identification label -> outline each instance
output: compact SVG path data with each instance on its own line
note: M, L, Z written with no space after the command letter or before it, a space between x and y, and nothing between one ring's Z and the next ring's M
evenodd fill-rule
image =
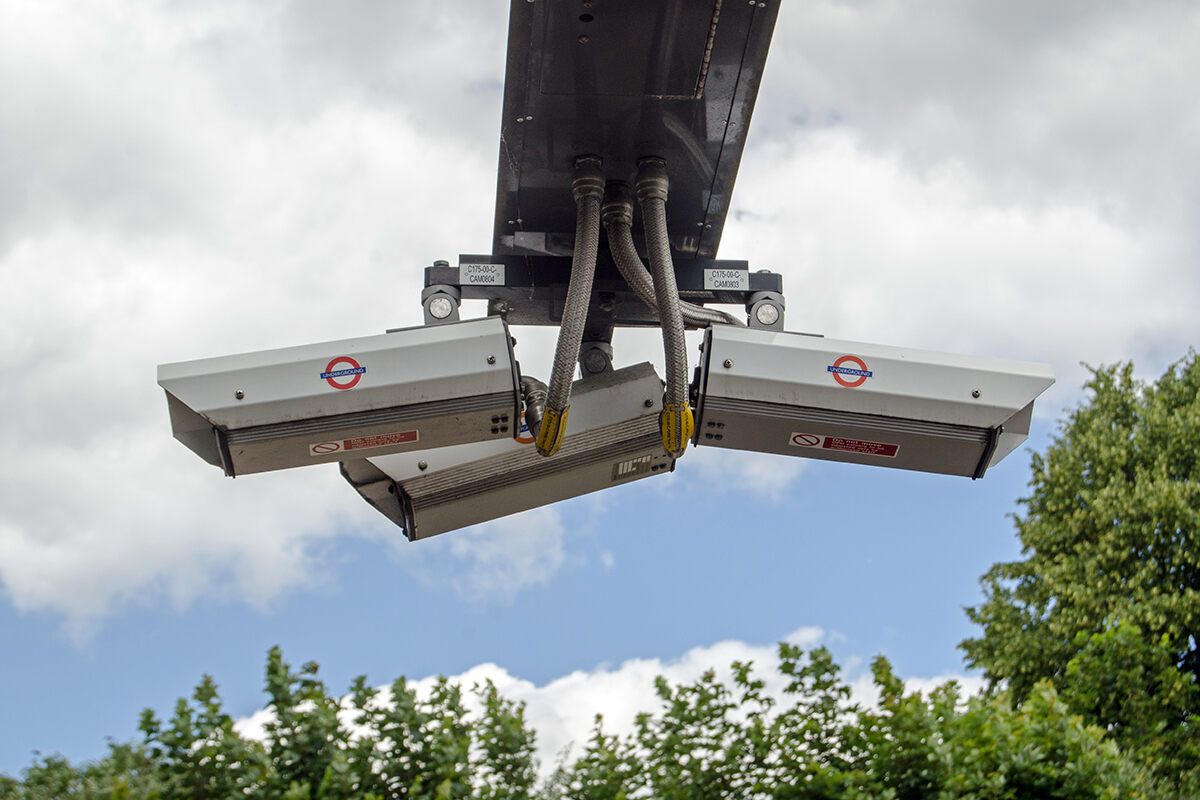
M749 270L708 268L704 272L704 289L709 290L724 290L747 291L749 287Z
M612 481L627 479L652 472L651 468L653 459L652 455L646 455L613 464L612 475Z
M489 285L494 286L505 285L505 264L478 263L460 264L460 285Z
M310 457L318 457L350 451L393 446L418 442L418 431L412 430L349 439L328 441L309 444Z
M810 433L799 433L793 432L790 439L790 444L800 447L823 449L889 458L897 457L900 445L891 443L884 443L821 435Z

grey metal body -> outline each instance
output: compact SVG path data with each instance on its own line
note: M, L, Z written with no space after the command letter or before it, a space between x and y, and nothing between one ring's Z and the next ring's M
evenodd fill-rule
M706 335L697 395L696 444L964 476L977 478L1027 438L1034 399L1055 382L1049 365L957 355L837 340L792 333L714 326Z
M569 428L562 448L553 458L544 458L535 451L530 433L524 432L518 441L495 441L345 461L341 466L344 477L378 510L402 528L412 541L673 470L674 462L664 451L656 417L664 385L651 365L645 363L577 380L573 386Z
M451 324L404 329L379 335L158 366L158 383L166 391L174 436L211 464L222 466L230 476L343 460L350 453L387 453L494 439L513 439L520 408L517 368L506 323L496 317Z

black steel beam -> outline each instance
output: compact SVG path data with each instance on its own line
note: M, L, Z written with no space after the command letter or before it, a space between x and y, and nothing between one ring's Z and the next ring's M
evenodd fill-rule
M676 261L714 258L718 248L780 1L714 0L580 0L511 0L493 249L497 254L543 252L547 240L570 246L575 212L570 189L574 157L590 153L604 158L606 178L633 184L638 157L653 156L665 158L672 181L668 212L670 238ZM635 221L635 238L641 251L640 223Z

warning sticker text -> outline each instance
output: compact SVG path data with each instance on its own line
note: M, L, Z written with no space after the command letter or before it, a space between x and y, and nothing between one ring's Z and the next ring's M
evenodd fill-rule
M350 451L393 446L418 442L418 431L412 430L340 440L334 440L309 444L310 456L317 457Z
M896 457L899 450L899 444L869 441L840 437L827 436L810 433L793 432L789 443L795 446L890 458Z

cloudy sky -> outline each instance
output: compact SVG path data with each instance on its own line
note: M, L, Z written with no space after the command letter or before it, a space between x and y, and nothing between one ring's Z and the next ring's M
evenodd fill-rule
M979 600L977 578L992 562L1019 554L1008 519L1028 479L1028 452L1018 451L981 482L724 453L689 452L674 474L409 546L327 466L229 481L172 440L154 366L163 362L353 336L419 323L422 268L436 259L489 249L506 30L505 2L88 2L0 0L0 362L8 379L0 404L0 688L0 772L16 773L36 750L83 758L101 755L105 737L130 738L142 706L166 710L207 672L215 676L233 713L249 718L258 708L265 650L278 642L292 662L318 661L335 688L361 673L382 684L399 675L502 675L556 747L583 735L592 709L627 715L657 670L682 678L741 657L769 660L770 644L785 638L830 645L855 678L879 651L913 680L965 673L955 643L973 633L960 609ZM1133 359L1141 376L1154 377L1196 343L1200 204L1200 11L1187 2L792 2L782 8L720 255L784 274L790 328L852 339L1051 363L1060 381L1041 402L1030 445L1043 447L1063 409L1077 404L1088 365ZM548 370L552 343L545 331L520 332L519 358ZM660 359L652 334L617 338L618 363Z

